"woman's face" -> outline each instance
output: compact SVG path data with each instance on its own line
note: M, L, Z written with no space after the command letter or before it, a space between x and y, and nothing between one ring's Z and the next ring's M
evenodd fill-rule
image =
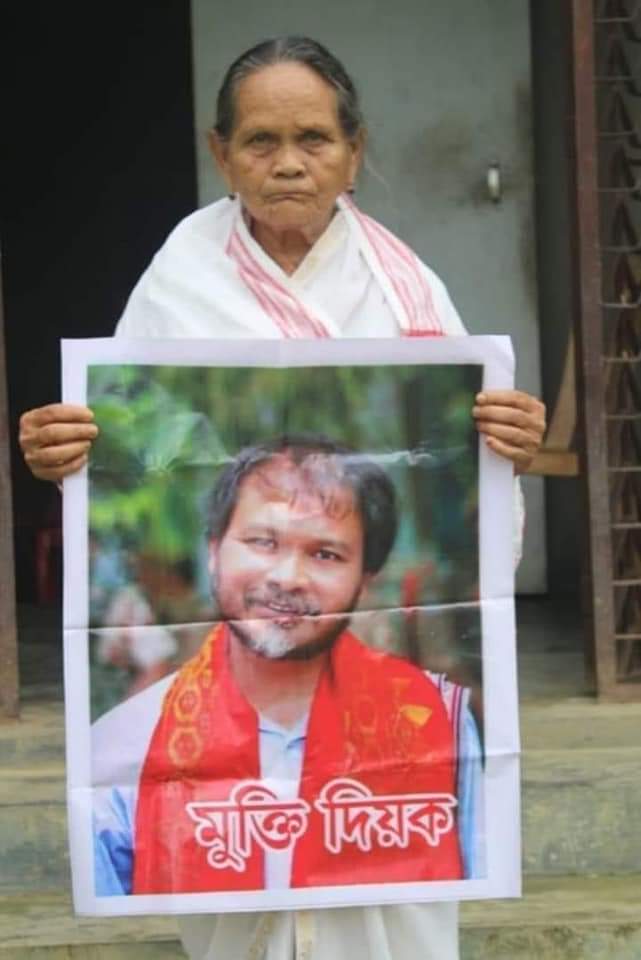
M312 238L323 231L331 218L337 197L353 183L359 166L362 150L361 137L352 143L339 125L336 90L310 68L297 63L280 63L256 71L240 82L235 95L235 125L229 141L221 141L214 132L211 136L210 145L218 166L231 192L237 193L254 221L277 232L300 231Z

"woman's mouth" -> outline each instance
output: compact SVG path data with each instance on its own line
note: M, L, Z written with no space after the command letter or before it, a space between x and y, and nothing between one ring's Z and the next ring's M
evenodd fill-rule
M300 191L293 191L291 192L286 192L271 194L268 199L271 201L289 201L287 200L298 201L305 200L309 195Z

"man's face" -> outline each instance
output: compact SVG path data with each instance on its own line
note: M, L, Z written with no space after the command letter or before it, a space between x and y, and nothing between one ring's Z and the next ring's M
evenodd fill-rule
M350 489L327 477L319 478L320 486L310 480L309 471L302 471L283 454L256 469L241 483L235 508L223 538L210 544L210 569L221 619L228 621L233 632L248 649L271 659L293 659L311 657L327 649L346 624L368 576L363 573L363 532L361 516Z

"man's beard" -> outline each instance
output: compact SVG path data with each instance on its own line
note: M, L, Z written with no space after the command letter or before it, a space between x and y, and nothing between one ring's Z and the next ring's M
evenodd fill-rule
M322 636L305 644L297 644L286 629L262 620L263 625L259 635L255 635L251 630L244 629L243 625L247 621L239 620L231 620L227 621L232 632L246 649L265 659L287 661L305 661L313 659L331 649L339 636L348 625L350 620L349 616L342 615L338 617L332 616L332 628Z
M239 619L230 615L222 606L218 605L218 617L227 623L233 633L245 648L266 659L296 661L310 660L331 649L338 637L347 627L361 592L359 587L344 611L324 615L315 605L303 598L293 598L282 591L273 591L266 595L251 595L247 598L247 607L251 610L252 605L259 605L276 603L283 606L283 619L286 619L288 610L295 618L302 620L315 620L321 618L328 623L327 630L321 636L303 644L297 643L295 637L295 629L289 630L275 622L265 619L260 619L261 628L257 635L250 629L243 626L252 618Z

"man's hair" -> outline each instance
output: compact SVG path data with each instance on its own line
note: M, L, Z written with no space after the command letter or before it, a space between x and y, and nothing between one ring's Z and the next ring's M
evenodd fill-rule
M351 491L362 521L364 545L363 556L363 569L365 573L377 573L386 561L395 539L397 528L397 509L394 485L387 474L374 460L322 435L310 434L290 434L280 436L260 444L244 448L223 469L217 479L209 501L208 526L208 538L220 540L225 534L237 503L242 482L259 468L279 459L293 464L305 474L305 480L327 508L331 508L337 486Z
M231 64L222 82L217 99L217 111L214 129L222 140L228 140L233 131L235 120L235 93L240 82L253 73L268 66L289 62L297 63L309 67L336 91L340 126L347 138L353 140L362 128L363 120L356 88L351 78L339 60L322 45L315 40L302 36L282 36L263 41L242 54Z

